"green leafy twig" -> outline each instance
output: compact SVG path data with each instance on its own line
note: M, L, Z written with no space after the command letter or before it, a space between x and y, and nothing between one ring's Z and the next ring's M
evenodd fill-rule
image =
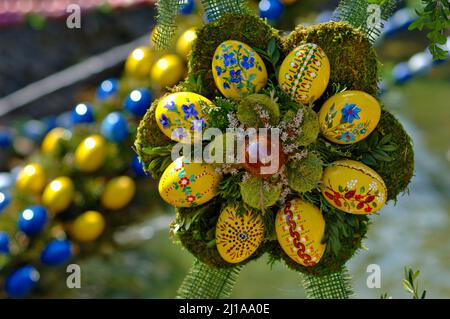
M403 286L405 290L413 296L413 299L425 299L426 295L426 290L421 291L420 293L419 287L418 280L416 280L420 274L420 270L414 271L410 268L405 267L404 271L405 273L405 277L402 281Z

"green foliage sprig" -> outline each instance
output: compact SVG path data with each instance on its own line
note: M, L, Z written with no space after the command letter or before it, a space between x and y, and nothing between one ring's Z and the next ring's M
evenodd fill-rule
M403 286L405 290L413 296L413 299L425 299L426 295L426 290L423 290L421 294L419 288L418 280L416 280L420 274L420 270L414 271L410 268L405 267L404 272L404 278L402 281Z

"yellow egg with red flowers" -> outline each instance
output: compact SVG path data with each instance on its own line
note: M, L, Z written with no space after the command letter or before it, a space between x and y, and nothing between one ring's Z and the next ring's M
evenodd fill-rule
M193 44L197 38L196 30L195 28L191 28L182 33L181 35L178 39L176 45L176 50L178 54L187 59L188 56L192 48Z
M42 197L42 202L44 206L48 208L49 211L55 214L59 213L65 210L69 207L72 202L74 195L75 188L73 183L70 177L62 176L55 179L48 184L44 190Z
M170 87L178 83L183 77L185 73L185 67L184 63L180 57L175 54L168 54L163 56L155 62L151 69L150 74L150 80L155 84L162 88Z
M282 249L291 259L300 264L307 267L317 265L325 252L326 245L322 242L325 231L325 220L320 210L314 205L306 201L297 198L286 203L278 212L276 216L275 226L277 239Z
M72 237L74 239L81 242L92 242L96 240L104 231L106 223L104 218L100 212L96 211L86 211L77 217L69 227L70 234Z
M44 168L40 164L36 163L30 163L23 167L19 173L16 180L16 185L19 190L22 191L30 192L35 194L40 193L46 184L46 173Z
M56 127L46 134L46 135L43 140L41 145L41 149L44 154L49 154L55 152L60 142L64 140L68 140L72 137L72 133L68 130L64 128L58 127Z
M75 152L75 164L77 168L84 172L93 172L99 169L104 163L106 159L107 151L107 143L103 137L99 135L91 135L82 141L78 146Z
M101 202L104 207L111 210L118 210L124 208L133 198L135 194L136 189L135 182L130 177L126 176L120 176L112 179L106 184L105 188L101 197Z
M153 54L150 48L145 46L141 46L133 50L129 55L126 60L124 69L126 74L139 79L144 79L148 77L150 73L152 66L154 62Z

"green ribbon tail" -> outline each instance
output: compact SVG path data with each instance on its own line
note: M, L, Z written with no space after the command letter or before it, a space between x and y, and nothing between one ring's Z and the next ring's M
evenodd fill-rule
M353 290L351 284L351 278L346 268L340 272L334 273L327 275L323 276L319 276L307 275L302 274L302 284L305 290L308 299L349 299L353 294Z

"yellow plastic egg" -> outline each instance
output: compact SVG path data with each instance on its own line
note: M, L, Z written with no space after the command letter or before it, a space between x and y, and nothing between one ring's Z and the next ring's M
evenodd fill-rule
M185 70L184 64L182 60L178 55L172 54L168 54L161 57L153 66L150 73L150 80L162 88L168 87L172 86L176 84L183 78Z
M56 214L61 212L67 209L70 205L73 199L74 193L74 186L72 180L67 177L63 176L55 179L48 184L44 190L42 197L42 201L43 205L47 207L51 212Z
M46 184L46 173L44 169L40 164L36 163L31 163L22 168L17 177L16 181L16 185L19 190L34 193L36 194L42 191Z
M215 51L212 62L212 70L214 79L216 86L223 95L228 98L239 98L245 93L257 93L266 85L268 76L266 68L262 59L256 51L246 44L235 40L229 40L220 44Z
M358 142L367 137L376 127L380 119L381 113L381 106L375 98L368 94L362 91L354 91L350 90L336 94L327 100L320 109L319 116L320 129L323 136L332 142L340 144L350 144Z
M310 203L299 199L293 199L281 208L277 213L275 225L278 242L285 253L294 261L304 266L313 266L317 264L322 257L326 247L322 242L325 231L325 221L321 212L317 207Z
M96 240L103 232L105 228L105 222L104 218L100 212L94 211L86 211L75 219L70 227L70 233L73 238L78 241L83 242L92 242Z
M330 76L330 63L325 53L317 44L307 43L298 47L288 54L282 63L280 68L278 77L279 85L283 91L291 96L297 102L305 104L310 104L319 98L324 92L328 84Z
M187 30L178 38L176 46L176 50L178 54L187 59L188 56L192 48L194 42L197 38L196 32L195 28L191 28Z
M151 68L154 62L153 55L149 47L142 46L133 50L127 58L124 69L126 74L132 76L132 77L141 79L146 78L149 76Z
M174 206L181 207L190 207L200 205L205 203L212 199L216 194L217 188L221 179L221 175L217 173L212 165L199 163L192 163L185 162L183 157L179 157L166 168L159 182L158 190L162 198L168 203Z
M262 242L264 237L264 225L260 215L256 216L249 211L242 215L238 215L235 207L229 206L222 210L216 225L216 231L215 235L217 248L220 255L227 263L238 263L243 261L248 258L258 249Z
M214 105L211 101L204 97L195 93L187 92L179 92L168 95L159 102L155 111L155 115L158 126L163 133L174 141L182 141L185 143L189 143L194 140L197 141L201 138L201 133L203 129L209 127L205 117L206 113L205 110Z
M387 196L387 189L383 180L374 170L360 162L349 160L341 160L335 162L324 170L322 184L322 194L329 203L336 208L345 212L355 214L369 214L379 210L385 204Z
M54 152L56 149L61 140L68 140L71 138L72 134L69 130L65 129L66 128L57 127L48 132L44 138L41 145L41 149L44 154L48 154Z
M82 141L75 151L75 164L81 171L86 172L93 172L100 168L104 164L106 157L107 148L107 144L105 140L102 136L98 135L91 135Z
M104 207L111 210L116 210L121 209L127 205L134 197L136 188L135 183L130 177L126 176L120 176L110 180L107 184L103 193L101 197L101 202Z

